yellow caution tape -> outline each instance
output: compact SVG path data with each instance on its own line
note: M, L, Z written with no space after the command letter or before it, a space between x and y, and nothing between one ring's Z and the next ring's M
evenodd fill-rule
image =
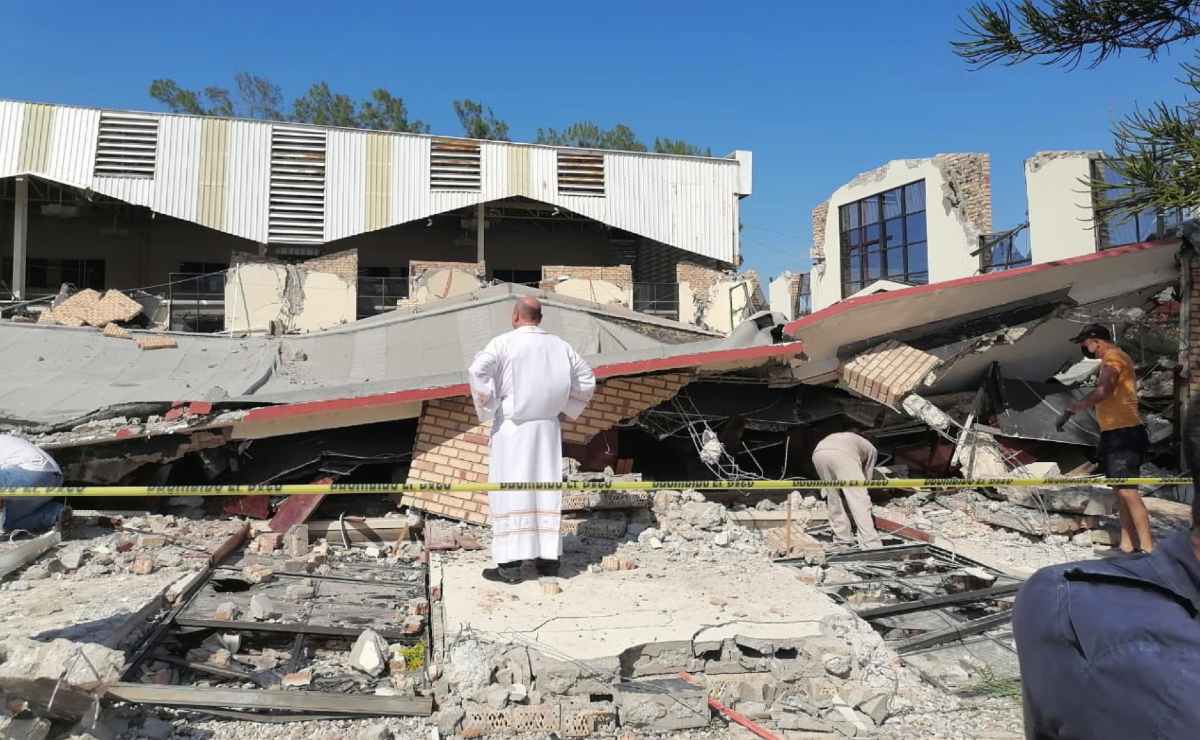
M997 487L1050 488L1085 486L1130 487L1171 485L1190 486L1193 479L1185 477L1152 477L1098 478L994 478L985 479L925 478L827 481L807 479L721 481L612 481L608 483L579 481L561 482L462 483L446 484L431 483L231 485L38 487L0 487L0 496L60 497L275 496L301 494L343 495L348 494L413 494L427 492L473 493L538 490L587 491L729 490L746 491L780 491L859 487L875 489L925 489L942 490Z

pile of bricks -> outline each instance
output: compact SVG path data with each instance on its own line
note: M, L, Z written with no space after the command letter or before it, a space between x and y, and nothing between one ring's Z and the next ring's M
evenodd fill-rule
M457 397L426 402L419 420L413 460L408 477L408 483L434 483L485 482L488 478L490 424L480 424L469 397ZM662 374L612 379L599 383L591 403L580 418L563 424L563 442L584 444L594 436L673 397L691 378L685 373ZM404 496L403 504L439 515L478 524L486 523L488 511L486 493L422 492Z

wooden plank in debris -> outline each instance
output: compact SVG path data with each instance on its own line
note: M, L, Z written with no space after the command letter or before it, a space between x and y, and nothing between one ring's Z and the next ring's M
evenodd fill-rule
M232 534L210 554L209 564L214 566L218 564L241 546L248 536L250 528L248 523L242 525L239 529Z
M873 516L874 524L879 532L891 534L907 539L930 543L934 540L931 534L922 530L902 524L892 520L877 516Z
M252 690L139 684L122 682L108 688L107 695L117 700L143 704L195 708L206 707L267 710L282 710L350 714L372 716L429 716L432 712L432 697L404 697L336 694L310 691Z
M61 532L54 530L33 539L23 542L11 549L0 551L0 579L34 561L50 548L58 545L61 541Z
M293 525L304 523L316 510L324 499L326 494L295 494L288 497L278 508L275 515L270 521L271 530L277 532L285 532ZM333 478L326 477L313 481L314 484L333 484Z

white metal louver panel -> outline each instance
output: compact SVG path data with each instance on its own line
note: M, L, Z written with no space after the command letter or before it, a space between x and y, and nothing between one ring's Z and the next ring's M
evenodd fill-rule
M582 195L605 196L605 187L604 156L601 154L565 151L557 151L557 171L558 193L565 195Z
M101 111L94 172L96 177L154 178L155 173L159 125L158 117L133 113L118 113Z
M271 142L271 170L268 227L268 242L284 244L319 244L324 242L326 155L326 131L320 130L273 126Z
M479 142L447 139L433 139L431 143L430 164L430 185L432 189L449 190L473 190L477 191L481 189L481 150Z

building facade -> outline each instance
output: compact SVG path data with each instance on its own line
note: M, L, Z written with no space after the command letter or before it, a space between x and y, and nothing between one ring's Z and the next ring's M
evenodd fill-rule
M811 307L816 311L843 299L911 286L945 281L1080 256L1113 247L1150 240L1181 221L1183 214L1151 210L1133 217L1103 213L1103 194L1088 185L1092 178L1112 177L1101 152L1095 151L1041 152L1026 160L1027 222L996 230L992 221L990 157L980 153L941 154L931 158L894 161L856 177L812 210Z
M81 287L129 289L171 283L180 291L220 295L219 274L242 254L292 263L352 254L361 314L407 297L414 264L455 263L484 280L536 283L544 280L543 266L555 266L557 278L573 267L628 271L630 300L654 301L676 313L681 274L721 275L739 265L739 201L751 193L751 154L742 150L722 158L588 150L285 123L0 101L0 252L4 298L23 299L57 291L63 281Z

